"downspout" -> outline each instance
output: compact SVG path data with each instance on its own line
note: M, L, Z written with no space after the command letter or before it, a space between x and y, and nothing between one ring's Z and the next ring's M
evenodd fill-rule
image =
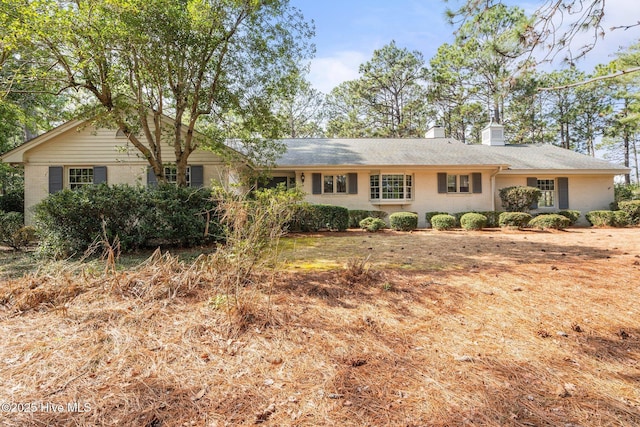
M491 193L492 211L496 212L495 199L495 179L496 175L502 172L503 168L502 164L501 166L499 166L497 171L490 176L491 189Z

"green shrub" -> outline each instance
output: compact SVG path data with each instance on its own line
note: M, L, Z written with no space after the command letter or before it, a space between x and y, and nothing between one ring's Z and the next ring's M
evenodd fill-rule
M293 219L287 224L290 231L314 232L322 230L343 231L347 229L349 224L349 210L344 207L329 205L302 203L297 206L293 215Z
M500 214L503 212L499 211L484 211L480 212L476 212L478 213L485 216L487 219L486 227L492 228L499 227L499 220Z
M487 217L481 214L477 213L470 212L465 214L461 217L460 222L461 226L466 230L482 230L486 226L487 222Z
M416 229L418 225L418 214L413 212L397 212L389 215L390 224L391 228L395 230L404 231L408 231Z
M634 225L630 220L628 212L621 210L615 210L617 211L613 211L613 226L618 227L625 227L629 225Z
M379 218L368 217L362 220L361 219L359 226L364 230L371 232L376 232L387 227L385 221Z
M615 222L615 216L613 211L607 210L597 210L595 211L591 211L586 214L585 217L589 223L593 226L597 227L608 226L614 226Z
M619 210L623 211L627 214L629 225L640 225L640 200L632 200L630 201L622 201L618 202Z
M382 219L386 218L387 214L386 212L377 210L372 211L366 210L349 210L349 228L356 228L360 227L360 222L364 219L369 217Z
M570 219L562 215L556 214L543 214L535 217L527 224L531 227L543 230L546 229L552 229L563 230L570 225Z
M575 224L578 220L581 214L580 211L574 210L562 210L556 213L559 215L562 215L570 220L570 225L575 225Z
M499 226L509 228L522 228L527 226L532 219L532 217L529 213L521 212L504 212L499 215Z
M541 192L538 188L526 186L513 186L500 189L499 194L503 206L507 212L528 212L531 208L532 204L536 202L541 196Z
M4 194L0 194L0 211L9 212L15 212L24 213L24 193L22 189L18 190L13 190L9 191Z
M622 201L640 200L640 184L637 183L633 184L615 184L614 189L614 195L615 203ZM617 210L618 208L617 203L612 210Z
M35 240L35 232L32 226L24 226L24 219L22 213L16 212L8 212L0 211L0 244L5 245L18 250L27 246Z
M455 227L456 223L456 220L454 216L447 214L440 214L432 217L431 220L432 227L437 230L449 230Z
M37 230L41 237L40 250L43 255L58 257L83 252L95 241L105 237L111 241L118 235L123 252L143 247L161 245L171 245L190 246L200 244L219 234L219 227L214 217L207 228L206 212L212 210L214 206L208 190L202 189L181 188L174 185L162 185L152 188L134 187L127 185L110 186L103 184L92 186L85 186L74 191L66 189L50 195L39 203L35 208L35 221ZM207 229L210 235L204 236Z
M428 228L432 227L432 225L431 220L433 216L438 215L447 215L448 213L449 212L444 212L435 211L431 212L426 212L425 216L427 229Z

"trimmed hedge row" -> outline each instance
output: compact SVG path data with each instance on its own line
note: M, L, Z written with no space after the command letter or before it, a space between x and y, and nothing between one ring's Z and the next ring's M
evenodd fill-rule
M296 208L296 212L293 215L293 220L287 225L288 231L301 232L314 232L322 230L339 231L345 231L349 225L349 210L344 207L321 204L316 204L302 203Z
M395 230L402 231L408 231L416 229L418 224L418 214L413 212L397 212L390 215L389 219L391 228Z
M548 229L554 229L563 230L567 228L571 223L570 219L562 215L556 214L543 214L535 217L529 222L528 226L534 228L543 230Z
M384 220L387 216L387 212L376 210L371 211L367 210L348 210L349 220L349 228L357 228L361 227L360 224L361 221L367 218L376 218Z
M440 214L434 215L431 219L431 223L433 228L437 230L449 230L455 228L456 224L456 219L454 216L447 214Z
M468 230L482 230L487 224L487 216L477 213L470 212L463 215L460 219L460 223L463 229Z
M191 246L204 243L219 236L219 224L213 217L207 227L207 212L211 212L214 207L209 190L203 189L180 188L174 185L162 185L151 188L102 184L82 187L73 191L66 189L50 195L39 203L35 208L35 224L41 238L40 250L44 255L58 257L84 252L93 242L106 236L111 241L118 236L122 250L126 252L140 248L160 245ZM204 234L208 228L208 235Z
M359 224L361 229L365 230L369 232L376 232L387 227L385 221L379 218L368 217L362 220L361 220Z

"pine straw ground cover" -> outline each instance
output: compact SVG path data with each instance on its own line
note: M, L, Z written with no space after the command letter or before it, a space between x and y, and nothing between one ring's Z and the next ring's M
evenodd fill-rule
M350 233L292 237L284 241L284 266L277 275L257 276L235 296L223 294L224 275L203 258L189 263L159 253L135 269L86 273L81 270L35 273L0 283L0 401L2 426L210 426L243 425L336 426L640 426L640 234L638 229L572 229L566 232L478 232Z

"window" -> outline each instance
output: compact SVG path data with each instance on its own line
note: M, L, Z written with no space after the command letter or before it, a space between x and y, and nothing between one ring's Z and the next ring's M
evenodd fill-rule
M370 175L370 198L373 200L406 200L412 198L412 191L413 183L412 175L398 174L382 174L378 175Z
M177 167L173 166L165 166L164 170L165 176L167 180L168 183L177 183ZM186 182L187 186L190 186L191 182L191 170L190 166L187 166L186 175Z
M370 178L370 198L373 199L380 199L380 175L371 175Z
M347 175L324 175L323 188L323 193L347 193Z
M541 190L541 195L538 201L538 207L555 207L555 179L537 179L537 188Z
M85 185L91 185L94 181L94 177L93 168L69 168L69 188L73 190L81 187Z
M451 175L447 174L447 193L469 193L471 188L470 185L470 175Z

